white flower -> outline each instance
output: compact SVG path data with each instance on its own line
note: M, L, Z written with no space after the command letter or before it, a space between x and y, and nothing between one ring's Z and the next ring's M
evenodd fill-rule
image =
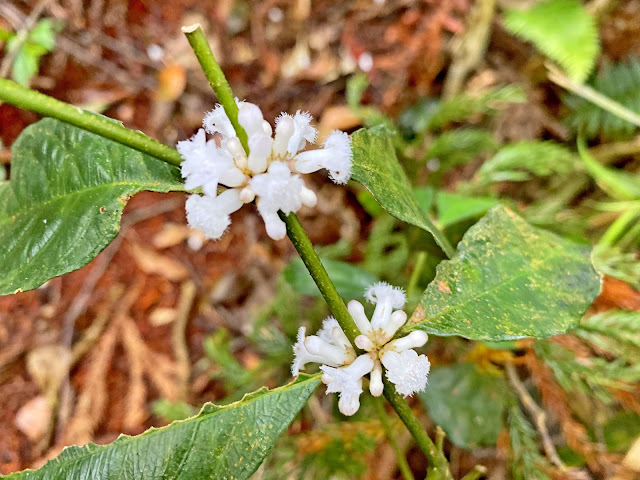
M393 351L387 351L381 356L380 360L386 371L386 376L389 381L395 384L397 391L405 397L424 390L427 384L427 379L430 369L430 363L428 359L425 355L419 355L413 350L408 349L400 353Z
M229 215L240 208L243 204L239 198L239 191L235 189L228 189L216 197L210 196L190 195L186 203L187 219L190 226L195 229L200 230L209 238L219 238L225 231L231 223Z
M324 365L320 367L324 374L322 376L322 382L327 385L326 393L339 393L339 401L338 405L339 409L344 415L351 416L359 409L359 397L362 392L362 377L372 371L374 365L374 361L369 354L358 356L349 366L337 368Z
M219 133L224 137L235 137L236 133L222 105L218 104L213 110L206 114L203 120L203 127L209 134Z
M326 357L319 355L313 355L306 349L305 340L306 327L300 327L297 336L297 341L293 348L294 354L294 360L291 369L293 376L298 376L300 370L304 370L305 365L310 362L317 363L324 363Z
M259 211L264 220L268 235L274 239L282 239L286 234L285 225L278 216L279 210L287 214L298 211L302 206L315 206L317 199L314 193L306 187L298 173L308 173L324 168L329 170L331 179L338 183L346 183L351 173L351 148L349 136L344 132L334 131L325 142L323 149L299 153L307 144L315 142L317 131L311 124L312 118L309 113L298 111L293 116L283 112L276 120L275 138L271 125L264 119L260 108L253 104L236 100L238 107L238 122L247 133L249 153L245 151L232 124L222 106L218 105L204 117L203 126L192 138L178 143L177 148L184 160L181 167L186 189L191 191L200 187L206 197L216 197L219 186L238 190L241 203L249 203L255 200ZM191 226L200 229L210 238L218 239L231 222L227 215L222 219L214 219L203 211L207 203L202 198L187 203L187 214ZM212 140L207 140L205 133L220 135L220 147ZM215 224L208 227L203 223L208 219ZM301 170L295 169L299 163Z
M294 155L306 147L306 142L314 144L317 136L317 131L310 123L313 117L307 112L301 112L299 109L294 116L284 113L276 120L276 125L281 127L281 131L292 132L287 142L286 150L289 154ZM283 136L280 142L284 142L287 136ZM282 151L282 146L279 144L279 150ZM276 141L278 131L276 128ZM292 124L293 130L290 129Z
M218 147L213 140L206 141L204 129L200 129L191 139L179 142L177 148L185 160L181 165L182 176L185 180L185 189L190 190L201 187L206 195L217 196L218 183L229 187L236 187L242 185L246 180L245 175L235 165L233 158L229 152Z
M352 361L356 358L356 354L343 331L339 326L338 322L331 316L324 320L322 329L318 331L316 336L305 337L306 330L305 327L300 327L297 337L297 341L293 348L294 352L294 361L292 365L292 375L297 376L307 363L311 362L325 364L337 367L348 363Z
M345 184L351 176L352 157L351 142L349 135L344 132L334 130L325 141L322 149L303 152L297 155L295 166L296 170L301 173L311 173L323 168L329 171L330 178L337 184Z
M369 302L377 304L371 319L372 328L375 330L381 329L391 337L395 332L406 320L406 315L398 327L395 325L400 321L400 317L392 319L392 314L395 309L402 309L407 300L403 289L389 285L385 282L378 282L367 289L365 296Z
M346 415L353 415L359 408L363 377L369 373L369 391L374 396L381 396L384 390L383 375L383 368L388 380L395 385L400 394L407 396L422 390L426 387L430 364L426 355L418 355L414 348L422 347L428 341L428 336L425 332L416 330L403 337L394 339L394 335L407 319L406 312L397 309L404 307L406 298L403 290L383 282L370 286L365 293L367 299L376 304L375 311L370 322L361 303L354 300L348 303L348 311L361 333L355 338L354 345L368 353L357 356L347 337L335 319L330 317L325 320L322 327L315 336L306 337L304 328L300 329L294 350L295 358L291 369L295 376L309 361L322 364L321 369L324 373L322 380L327 386L327 393L339 393L339 410Z
M286 227L283 221L278 217L278 211L288 214L297 211L303 204L311 207L316 205L317 199L315 193L307 188L300 177L292 174L288 166L282 162L272 162L267 173L254 176L249 183L252 190L258 198L257 203L258 210L264 220L268 235L276 240L284 238L286 234Z

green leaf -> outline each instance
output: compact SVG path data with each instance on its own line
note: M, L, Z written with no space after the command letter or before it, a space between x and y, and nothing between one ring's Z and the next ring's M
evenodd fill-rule
M35 288L52 278L77 269L85 265L104 249L117 234L122 211L129 197L142 190L162 191L185 190L179 169L157 159L96 135L53 119L44 119L24 130L12 147L11 181L0 185L0 263L2 270L0 281L0 296Z
M48 51L52 51L55 46L55 31L53 23L51 19L43 19L38 22L28 35L28 42L37 44L43 47Z
M434 368L430 373L428 387L418 394L435 423L442 427L451 441L459 447L470 449L482 446L494 446L503 427L505 412L511 398L511 392L503 377L479 371L476 365L468 363Z
M322 262L329 276L332 280L341 296L345 299L354 299L361 298L368 287L379 280L377 277L354 265L345 262L323 258ZM284 278L293 288L297 293L318 297L322 297L319 290L300 258L295 258L289 264L283 272Z
M511 211L501 206L496 206L481 220L469 229L458 246L458 253L449 261L443 261L438 267L435 278L425 291L417 308L403 330L420 329L432 334L445 336L456 335L475 340L500 341L526 337L546 337L565 332L575 325L600 291L600 278L593 268L586 249L549 232L533 227Z
M434 202L434 198L436 193L434 188L430 186L424 187L415 187L414 191L416 199L420 207L424 212L428 214L430 212Z
M440 191L437 195L437 203L438 219L441 226L446 227L463 220L467 220L480 216L499 203L496 199L488 197L469 197Z
M575 95L568 95L563 100L572 112L566 117L566 123L575 131L583 134L590 139L601 135L609 139L617 139L631 137L639 128L634 124L607 111L587 100ZM605 67L601 73L590 83L593 89L636 113L640 114L640 61L634 58L627 61L618 63Z
M8 480L78 480L82 479L107 480L172 479L176 480L225 479L248 479L271 450L276 440L305 404L320 382L319 376L302 375L295 381L285 386L271 390L262 389L247 396L239 402L222 407L207 403L197 416L157 429L153 428L136 437L122 436L110 445L102 446L92 444L82 447L71 447L66 449L56 458L37 471L29 470L2 477Z
M605 443L608 451L623 454L627 453L638 437L638 432L640 432L640 416L635 412L630 412L622 411L617 413L607 421L603 428L603 434Z
M32 77L37 74L39 67L39 56L31 53L27 45L22 45L17 52L12 65L12 78L18 83L22 85L27 86Z
M506 145L502 148L491 158L485 162L476 174L476 179L482 184L503 181L529 181L533 176L542 177L550 176L555 174L564 175L574 170L579 163L576 155L566 147L553 141L525 140Z
M537 2L527 10L506 10L504 14L504 26L513 34L533 43L544 54L561 65L574 80L581 82L585 80L592 70L600 50L597 25L593 16L588 13L584 5L579 0L549 0Z
M598 162L589 154L585 143L583 139L579 138L577 143L580 156L590 175L595 179L597 184L606 192L613 197L622 200L633 200L640 199L640 177L625 172L607 168L602 165Z
M397 159L393 142L393 133L387 128L383 126L379 126L369 129L360 129L352 135L353 161L353 171L352 178L365 186L387 212L399 219L419 227L431 233L436 241L449 257L455 252L449 242L435 226L426 213L420 207L417 201L411 185Z

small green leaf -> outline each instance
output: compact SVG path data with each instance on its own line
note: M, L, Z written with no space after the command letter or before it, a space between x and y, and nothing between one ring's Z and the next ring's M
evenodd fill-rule
M427 214L430 212L434 202L435 193L435 189L429 185L425 187L415 187L414 191L417 202L421 209Z
M11 181L0 184L0 263L2 270L0 281L0 296L35 288L52 278L77 269L85 265L104 249L117 234L122 211L129 197L142 190L160 191L185 190L178 168L107 139L53 119L44 119L24 130L12 147Z
M332 280L341 296L347 300L361 298L367 288L378 280L375 276L356 266L345 262L323 258L322 262L329 276ZM317 297L321 296L320 292L300 258L294 258L283 272L284 278L293 288L298 293Z
M434 368L430 374L428 385L424 391L419 393L419 397L424 404L435 423L441 426L451 441L459 447L470 449L482 446L494 446L503 427L505 412L511 398L511 392L503 377L480 372L475 364L464 363L454 365Z
M463 220L467 220L480 216L499 203L496 199L488 197L469 197L461 195L444 192L440 191L437 195L437 203L438 219L441 226L446 227Z
M603 428L603 434L605 443L608 451L624 454L628 452L631 447L638 437L638 432L640 432L640 416L635 412L627 412L623 411L617 413L607 421Z
M48 51L52 51L55 46L55 31L53 23L51 19L43 19L38 22L28 35L28 42L37 44L43 47Z
M122 436L111 444L103 446L92 444L82 447L70 447L37 471L29 470L2 477L7 480L79 480L83 479L100 480L172 479L179 480L223 479L236 480L248 479L256 470L271 450L276 440L305 404L320 382L319 376L300 375L297 380L285 386L271 390L262 389L247 396L240 401L220 408L208 402L197 416L157 429L153 428L136 437Z
M577 0L548 0L537 2L527 10L506 10L504 14L504 26L513 34L533 43L544 54L561 65L573 79L580 82L584 81L592 70L600 50L597 25L593 16L588 13L583 3Z
M369 190L384 209L392 215L399 219L422 228L431 233L436 241L450 257L454 252L449 242L438 230L428 216L420 207L417 201L411 185L397 159L393 142L393 133L387 128L383 126L378 126L370 129L360 129L352 135L353 157L353 179L361 183Z
M599 186L610 195L615 198L622 200L633 200L640 199L640 177L625 172L607 168L596 161L589 153L583 139L579 138L577 143L580 156L589 173L596 181Z
M37 74L39 67L39 56L31 53L27 45L22 45L17 52L12 65L12 78L18 83L22 85L27 86L32 77Z
M556 174L567 174L580 165L576 155L566 147L553 141L525 140L506 145L502 148L491 158L485 162L476 174L476 179L482 184L503 181L529 181L533 176L544 177Z
M457 335L474 340L500 341L526 337L546 337L564 332L575 326L600 290L600 278L593 268L586 249L549 232L533 227L511 211L501 206L496 206L481 220L469 229L458 246L458 253L449 261L443 261L438 267L435 278L425 291L417 308L403 330L417 329L441 336Z

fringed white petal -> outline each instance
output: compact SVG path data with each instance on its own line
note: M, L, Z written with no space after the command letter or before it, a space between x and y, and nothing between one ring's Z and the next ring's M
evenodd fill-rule
M214 109L206 114L203 121L203 128L210 134L219 133L225 137L233 137L237 135L222 105L218 104Z
M299 372L304 369L305 365L308 363L322 363L325 358L311 354L307 349L305 343L305 334L306 330L305 327L300 327L298 331L296 344L293 346L294 360L291 367L292 376L298 376Z
M349 135L343 132L337 130L332 132L324 143L322 149L303 152L295 156L296 160L295 169L301 173L311 173L321 169L325 169L329 171L329 176L334 183L341 184L345 184L351 178L352 162L352 156L351 141Z
M428 340L428 336L425 332L416 330L412 332L404 337L399 338L390 342L385 346L385 350L392 350L400 353L406 350L422 347L426 344Z
M393 351L387 351L382 355L380 360L386 370L386 378L395 385L397 392L406 397L421 391L426 387L428 376L430 369L430 363L428 359L425 355L419 355L413 350L407 350L400 353Z
M322 381L327 385L327 389L326 393L338 393L340 398L339 405L340 411L345 415L353 415L359 407L359 395L363 392L362 387L362 377L370 372L374 366L374 361L368 354L357 357L349 366L337 368L324 365L320 367L323 372Z
M231 223L230 218L230 214L239 209L243 205L239 198L239 191L234 189L225 191L216 197L195 195L190 195L186 203L187 221L192 228L202 231L207 238L216 240L221 237Z

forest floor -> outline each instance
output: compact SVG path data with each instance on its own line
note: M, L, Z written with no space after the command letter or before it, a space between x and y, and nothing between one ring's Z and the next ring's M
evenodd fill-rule
M247 209L234 215L230 230L219 242L208 242L185 226L184 195L142 193L128 203L118 239L86 267L50 281L38 289L0 299L0 475L38 466L71 444L112 442L120 433L135 434L167 422L151 405L161 399L197 406L229 396L228 381L206 357L202 341L224 328L229 334L229 349L237 363L249 371L258 364L260 355L245 338L255 317L264 313L278 293L281 270L296 253L288 240L270 241L257 214ZM61 21L55 50L46 56L31 86L61 100L94 109L169 145L193 135L216 101L179 27L200 21L237 97L259 104L268 120L282 112L310 111L322 133L337 128L353 132L363 121L344 102L347 77L363 70L369 82L363 101L394 117L423 97L438 97L442 93L455 35L464 34L472 3L468 0L369 0L335 1L285 0L197 2L193 0L5 0L0 9L0 26L16 30L37 8L41 16ZM460 86L468 90L517 81L528 86L528 103L504 109L496 119L496 136L510 140L567 137L557 118L558 87L539 79L543 61L531 46L508 35L495 18L487 52L478 60ZM356 198L357 192L314 178L319 208L301 210L300 217L315 245L331 245L346 238L353 247L348 260L361 261L372 219ZM613 9L600 23L603 53L611 62L640 54L640 1L630 0ZM10 173L11 145L25 127L39 119L35 114L5 104L0 106L0 159ZM450 446L452 464L462 472L479 460L496 472L495 479L504 478L505 446L471 453ZM640 311L640 293L624 282L610 279L595 308L611 305ZM384 478L380 472L393 472L394 461L383 441L376 453L370 452L367 479ZM444 181L452 185L471 174L465 168L449 174ZM425 467L418 452L412 450L411 465L418 472ZM306 429L304 422L295 422L290 433Z

